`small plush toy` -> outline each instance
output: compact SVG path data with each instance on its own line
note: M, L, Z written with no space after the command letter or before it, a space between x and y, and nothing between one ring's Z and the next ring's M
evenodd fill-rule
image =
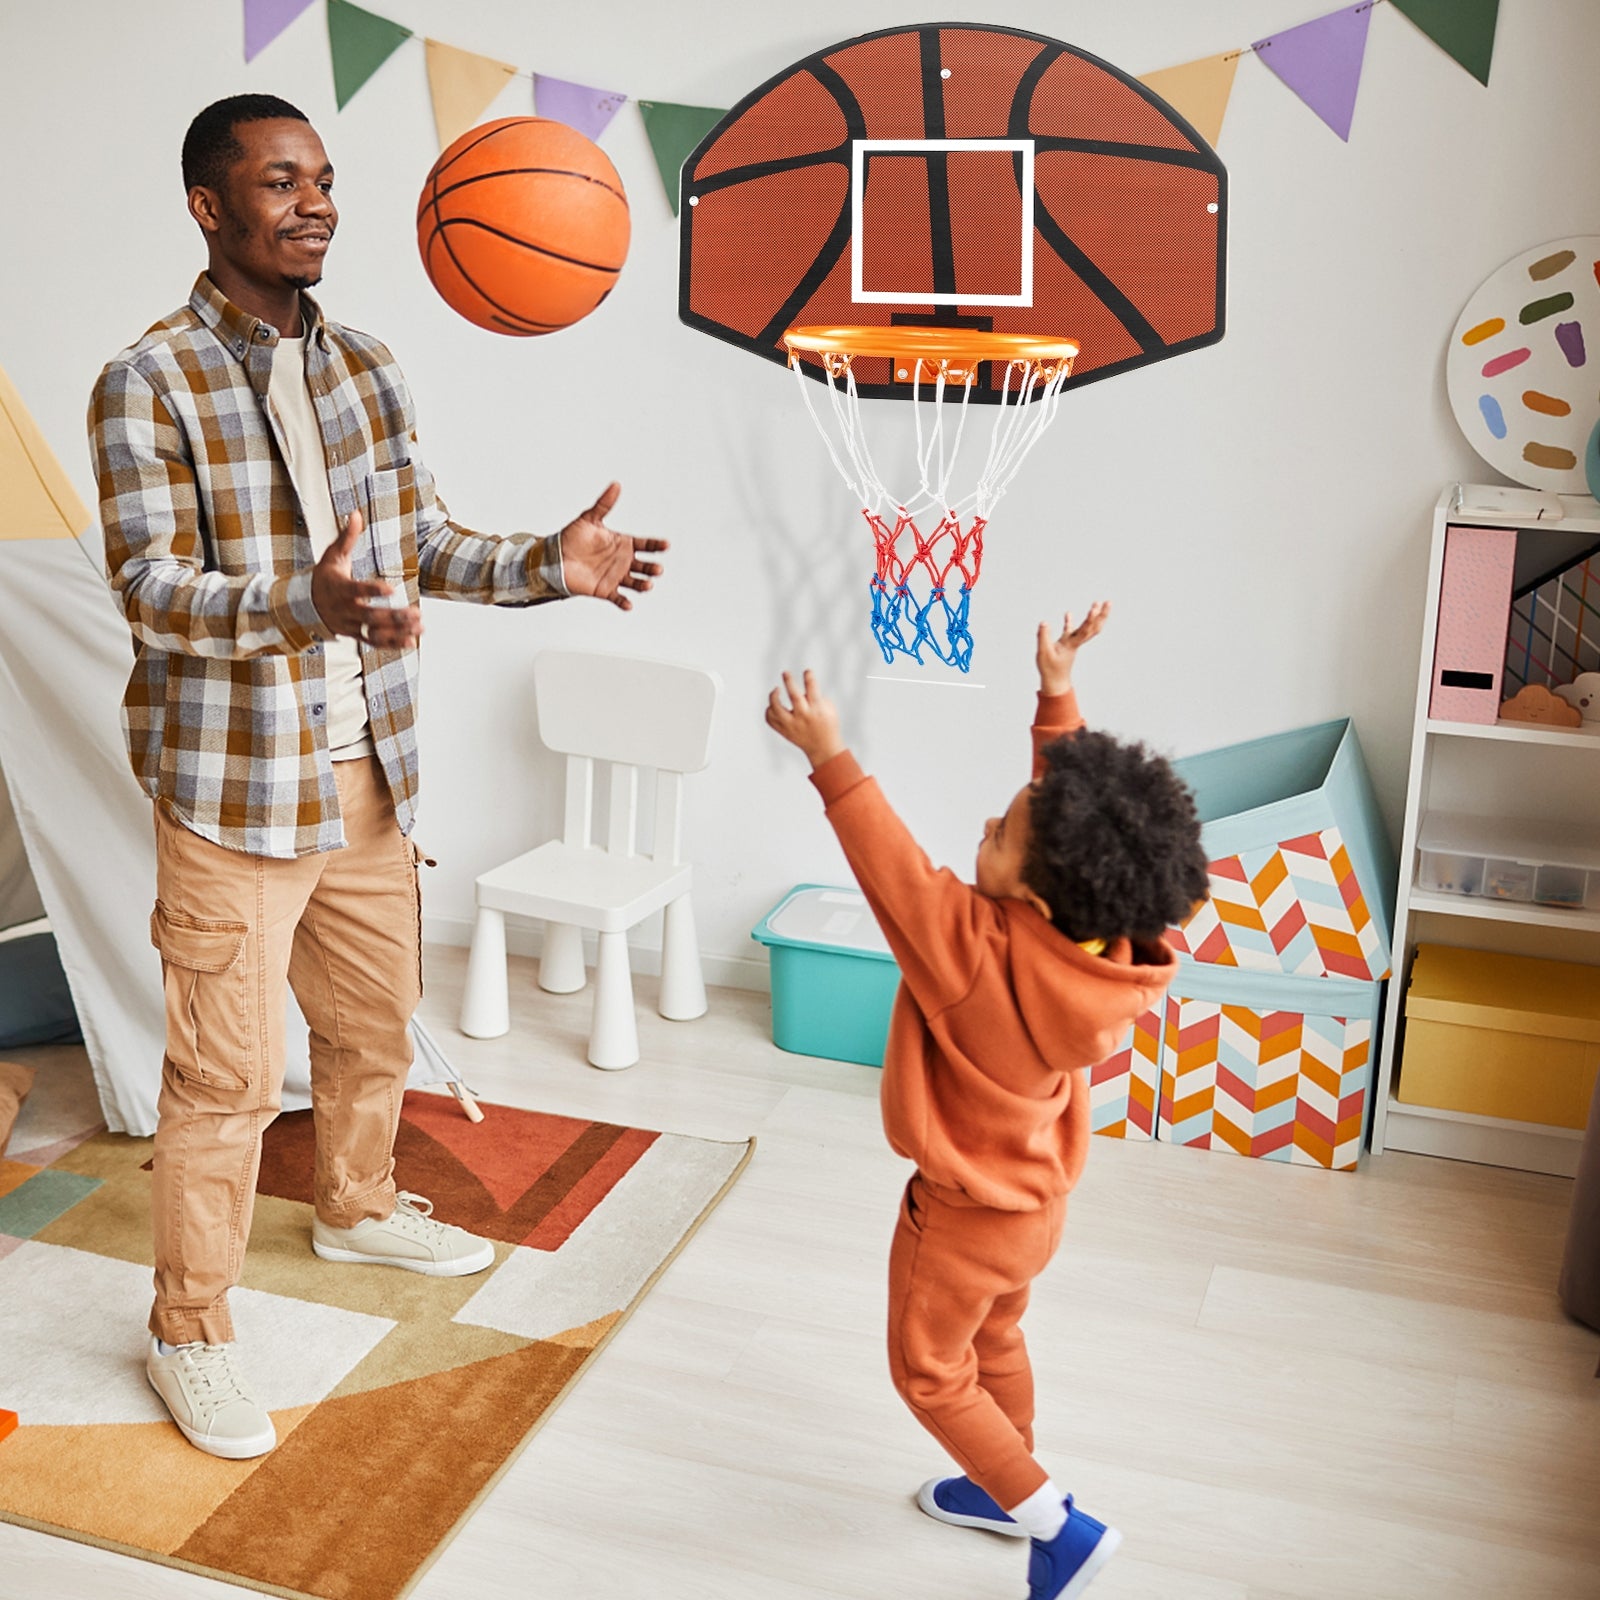
M1577 707L1558 697L1561 691L1554 692L1541 685L1530 684L1525 686L1512 698L1502 703L1499 714L1502 719L1556 726L1579 727L1583 720L1583 713Z
M1600 722L1600 672L1587 672L1578 675L1571 684L1554 687L1554 693L1578 711L1582 720L1588 722Z

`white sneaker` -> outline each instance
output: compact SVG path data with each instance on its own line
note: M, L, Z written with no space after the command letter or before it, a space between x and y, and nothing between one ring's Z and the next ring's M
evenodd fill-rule
M167 1407L176 1425L190 1442L204 1452L227 1459L246 1459L267 1453L277 1444L273 1421L242 1382L232 1363L232 1344L183 1343L164 1355L156 1338L152 1334L146 1364L147 1379Z
M458 1276L480 1272L494 1263L493 1243L431 1218L432 1202L420 1196L402 1191L397 1194L395 1211L386 1219L367 1219L350 1228L332 1227L313 1217L312 1248L317 1256L335 1262L384 1265L435 1276Z

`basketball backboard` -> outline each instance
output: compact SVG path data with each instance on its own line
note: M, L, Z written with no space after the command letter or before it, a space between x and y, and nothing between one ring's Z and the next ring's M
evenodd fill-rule
M1021 30L942 22L881 31L828 47L782 71L741 100L690 154L681 174L680 316L685 323L773 362L789 363L783 333L793 325L947 326L1076 340L1082 347L1067 388L1213 344L1223 333L1227 175L1216 155L1182 117L1137 80L1071 45ZM864 398L911 398L911 384L893 379L906 365L885 357L857 361L854 380ZM986 364L969 398L994 403L1004 379Z

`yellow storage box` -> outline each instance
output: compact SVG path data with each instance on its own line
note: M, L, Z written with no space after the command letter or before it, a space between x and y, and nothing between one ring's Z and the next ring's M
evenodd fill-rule
M1397 1098L1405 1103L1575 1129L1584 1127L1600 1064L1600 968L1482 951L1424 944L1418 945L1411 969Z

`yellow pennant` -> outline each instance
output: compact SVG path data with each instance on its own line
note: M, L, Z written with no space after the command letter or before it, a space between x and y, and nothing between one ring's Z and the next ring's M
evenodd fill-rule
M426 62L437 135L441 151L478 122L484 110L501 92L518 69L512 65L453 47L428 37L426 41Z
M1142 75L1139 80L1166 101L1186 119L1209 145L1215 147L1220 133L1241 52L1230 52Z
M89 526L91 518L7 375L0 369L0 541L75 537Z

